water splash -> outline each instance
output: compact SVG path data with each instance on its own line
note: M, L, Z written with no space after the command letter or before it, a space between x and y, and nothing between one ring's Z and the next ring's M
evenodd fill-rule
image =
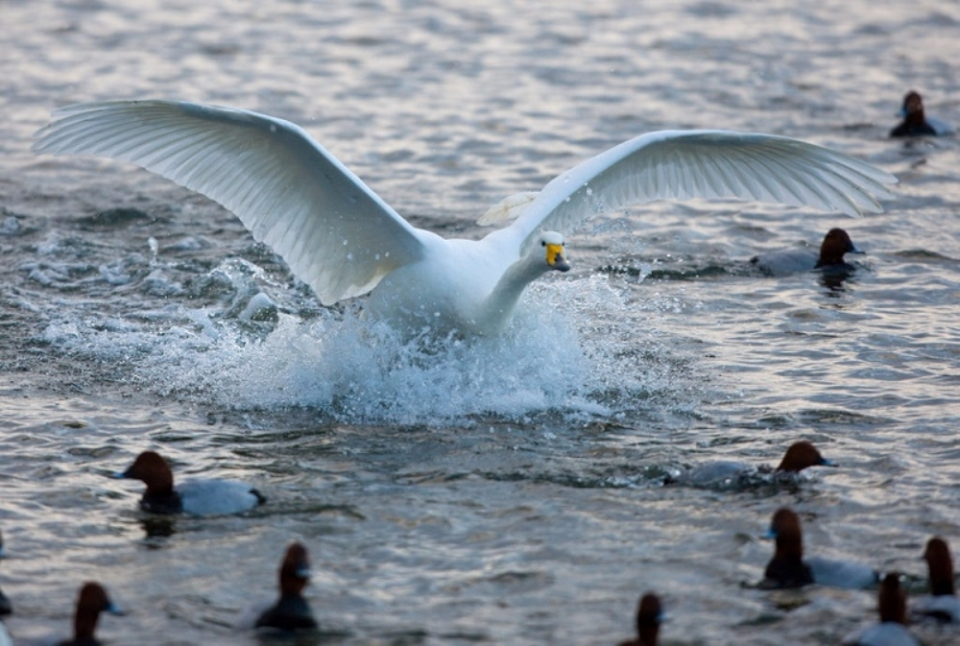
M142 390L194 404L238 411L300 408L317 411L317 418L346 423L428 424L461 426L494 420L528 422L544 415L566 421L614 417L650 404L651 392L685 390L676 386L677 361L650 320L659 312L656 303L640 308L626 304L622 287L612 287L610 277L596 274L573 280L547 280L528 289L510 332L494 338L419 338L404 343L386 325L365 319L361 300L342 308L304 309L299 291L273 283L234 260L220 263L190 287L203 293L202 304L187 298L158 308L156 299L128 300L110 316L74 310L49 322L40 340L78 358L88 367L88 383L125 381ZM252 316L253 308L270 316ZM217 296L206 294L210 282Z

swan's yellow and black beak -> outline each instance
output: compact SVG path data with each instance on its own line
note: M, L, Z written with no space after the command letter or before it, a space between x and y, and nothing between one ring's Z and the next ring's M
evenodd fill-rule
M546 261L550 268L564 272L569 270L570 266L563 256L563 244L548 243L545 245L546 249Z

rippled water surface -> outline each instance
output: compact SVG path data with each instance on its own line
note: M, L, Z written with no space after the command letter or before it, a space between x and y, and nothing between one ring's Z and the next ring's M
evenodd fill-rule
M649 588L660 592L671 618L661 632L666 644L832 644L875 614L875 592L818 588L782 595L754 589L773 547L759 538L778 505L802 512L808 552L862 560L909 574L913 593L924 590L923 543L936 532L960 547L960 182L960 148L955 137L903 143L885 138L904 92L917 88L931 113L960 125L960 10L954 2L450 2L154 2L114 0L39 3L13 0L0 4L0 255L0 415L0 525L10 557L0 563L0 585L16 607L6 626L20 643L67 634L76 590L84 579L100 579L128 614L102 618L99 633L109 644L248 644L258 638L233 626L246 607L272 598L283 546L297 538L309 547L316 573L307 595L325 632L296 643L393 644L610 644L631 634L636 599ZM657 203L595 221L567 241L574 271L542 280L527 293L514 328L503 338L420 348L405 346L361 319L362 301L324 309L272 251L255 243L233 216L208 200L124 164L33 155L31 137L57 106L78 101L146 97L181 98L258 110L298 122L414 224L451 236L479 237L476 217L507 194L534 189L583 159L647 130L725 127L795 136L864 158L901 179L884 213L861 219L747 203ZM268 494L269 504L245 516L152 523L135 511L140 484L108 478L148 447L169 456L177 473L247 479ZM720 491L661 485L666 473L713 458L773 464L790 441L812 439L840 468L815 470L796 486ZM832 226L844 226L865 253L854 276L834 285L811 273L771 279L751 271L745 260L758 251L813 244ZM960 628L913 627L927 645L960 643Z

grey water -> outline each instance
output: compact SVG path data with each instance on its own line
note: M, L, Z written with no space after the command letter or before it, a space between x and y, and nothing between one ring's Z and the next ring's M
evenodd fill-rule
M0 524L9 557L0 561L0 585L15 607L4 623L18 644L68 635L76 592L83 580L100 580L127 615L102 617L98 633L109 644L255 644L263 639L235 626L238 615L276 594L276 571L286 543L300 539L310 550L315 575L306 593L323 630L291 643L392 644L609 644L631 636L636 601L648 589L660 593L670 617L660 633L665 644L833 644L875 615L875 592L812 587L784 594L755 589L773 546L760 538L777 506L791 505L803 516L807 552L858 560L907 574L913 594L924 590L922 546L935 533L960 546L960 147L956 138L888 140L904 92L919 90L930 114L960 124L960 8L955 2L506 2L367 0L359 3L87 0L40 3L12 0L0 4L0 403ZM900 178L882 213L855 219L811 210L727 201L646 204L593 221L566 242L573 271L542 280L527 292L514 328L504 338L451 342L426 352L371 333L361 315L363 298L327 309L224 208L141 170L100 160L38 156L30 151L33 134L58 106L81 101L148 97L183 99L253 109L299 123L412 223L447 236L481 237L475 218L506 195L535 189L578 162L643 132L671 128L723 128L796 136L867 160ZM149 447L172 459L176 476L201 475L249 480L269 496L268 504L246 515L155 523L137 512L140 484L108 478ZM810 470L796 486L738 490L662 486L666 473L715 458L770 465L796 439L811 439L839 468ZM758 251L813 245L833 226L843 226L865 253L851 277L834 282L810 272L772 279L752 271L747 260ZM960 628L916 625L925 644L958 644Z

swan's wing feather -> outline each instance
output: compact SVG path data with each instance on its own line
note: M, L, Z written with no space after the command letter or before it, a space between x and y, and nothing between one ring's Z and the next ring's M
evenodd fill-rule
M54 112L55 120L41 130L33 148L38 152L91 154L132 162L209 197L235 213L255 237L283 256L295 275L313 287L322 303L328 304L369 291L391 270L420 258L423 252L422 236L341 163L294 123L248 111L180 102L156 101L116 101L69 106Z
M533 201L539 193L535 191L527 191L508 196L490 208L477 220L477 224L481 226L488 226L517 218L525 209L529 203Z
M511 228L525 250L532 243L537 233L546 229L570 233L585 219L634 204L660 199L711 198L738 198L843 212L853 216L882 210L875 198L892 196L885 185L897 182L893 176L865 162L822 147L786 137L715 130L650 132L619 145L575 167L552 180L526 208Z

